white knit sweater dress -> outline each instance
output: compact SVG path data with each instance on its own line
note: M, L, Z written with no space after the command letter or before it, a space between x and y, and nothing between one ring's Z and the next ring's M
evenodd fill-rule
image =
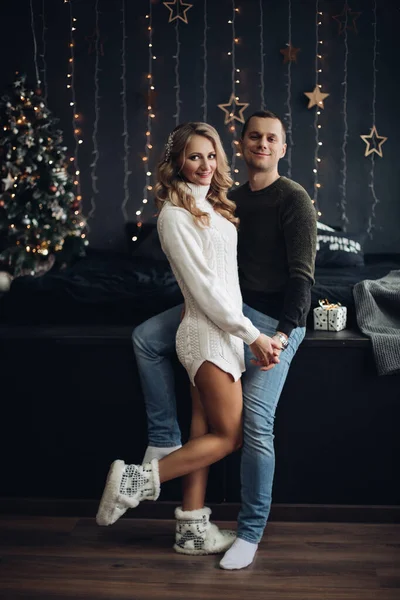
M169 261L185 300L185 315L177 331L176 344L178 358L187 371L192 384L195 385L195 375L204 361L209 361L231 375L236 382L245 368L243 343L252 344L260 334L259 330L243 315L241 290L239 286L237 260L237 231L235 226L213 209L212 204L205 198L210 187L188 184L198 207L203 211L210 214L210 226L202 227L196 224L192 216L186 209L177 207L168 202L162 208L157 224L161 245Z

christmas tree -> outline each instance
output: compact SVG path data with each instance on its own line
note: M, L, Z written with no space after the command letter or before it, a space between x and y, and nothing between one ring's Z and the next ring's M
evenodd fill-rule
M45 272L54 262L56 257L70 251L83 255L86 238L86 223L81 211L81 198L75 194L76 183L68 171L69 164L61 132L56 126L57 122L46 106L39 90L33 91L26 88L24 76L18 76L9 92L4 93L0 101L0 270L5 270L15 276Z

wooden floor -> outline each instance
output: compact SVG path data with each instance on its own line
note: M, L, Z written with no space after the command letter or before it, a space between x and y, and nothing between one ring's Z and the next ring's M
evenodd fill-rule
M400 600L400 525L299 523L274 522L269 524L255 561L247 570L229 572L218 569L218 556L189 557L176 554L172 549L174 521L130 519L123 518L111 528L99 528L92 519L1 516L0 521L0 599L53 600L120 600L207 600ZM224 527L235 526L225 522Z

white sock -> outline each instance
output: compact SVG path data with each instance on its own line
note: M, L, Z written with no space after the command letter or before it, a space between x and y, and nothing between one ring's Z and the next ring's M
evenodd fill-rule
M149 445L146 449L145 454L142 461L142 465L152 461L154 459L160 460L171 453L181 448L181 445L170 447L157 447Z
M219 564L222 569L230 570L241 569L247 567L253 562L255 554L259 544L252 543L239 538L237 538L229 550L225 554Z

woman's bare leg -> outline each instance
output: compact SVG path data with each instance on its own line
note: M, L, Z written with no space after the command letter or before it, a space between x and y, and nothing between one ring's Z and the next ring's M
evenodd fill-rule
M182 510L187 511L196 510L203 507L205 502L205 497L209 467L207 466L186 475L183 480L183 493ZM209 433L209 428L204 408L201 401L199 391L197 387L191 386L192 408L192 417L190 435L190 439L195 439Z
M199 470L216 462L240 447L242 440L242 396L241 381L233 382L231 376L210 362L204 362L196 374L195 382L209 427L209 432L191 440L181 448L159 461L159 474L161 483Z

